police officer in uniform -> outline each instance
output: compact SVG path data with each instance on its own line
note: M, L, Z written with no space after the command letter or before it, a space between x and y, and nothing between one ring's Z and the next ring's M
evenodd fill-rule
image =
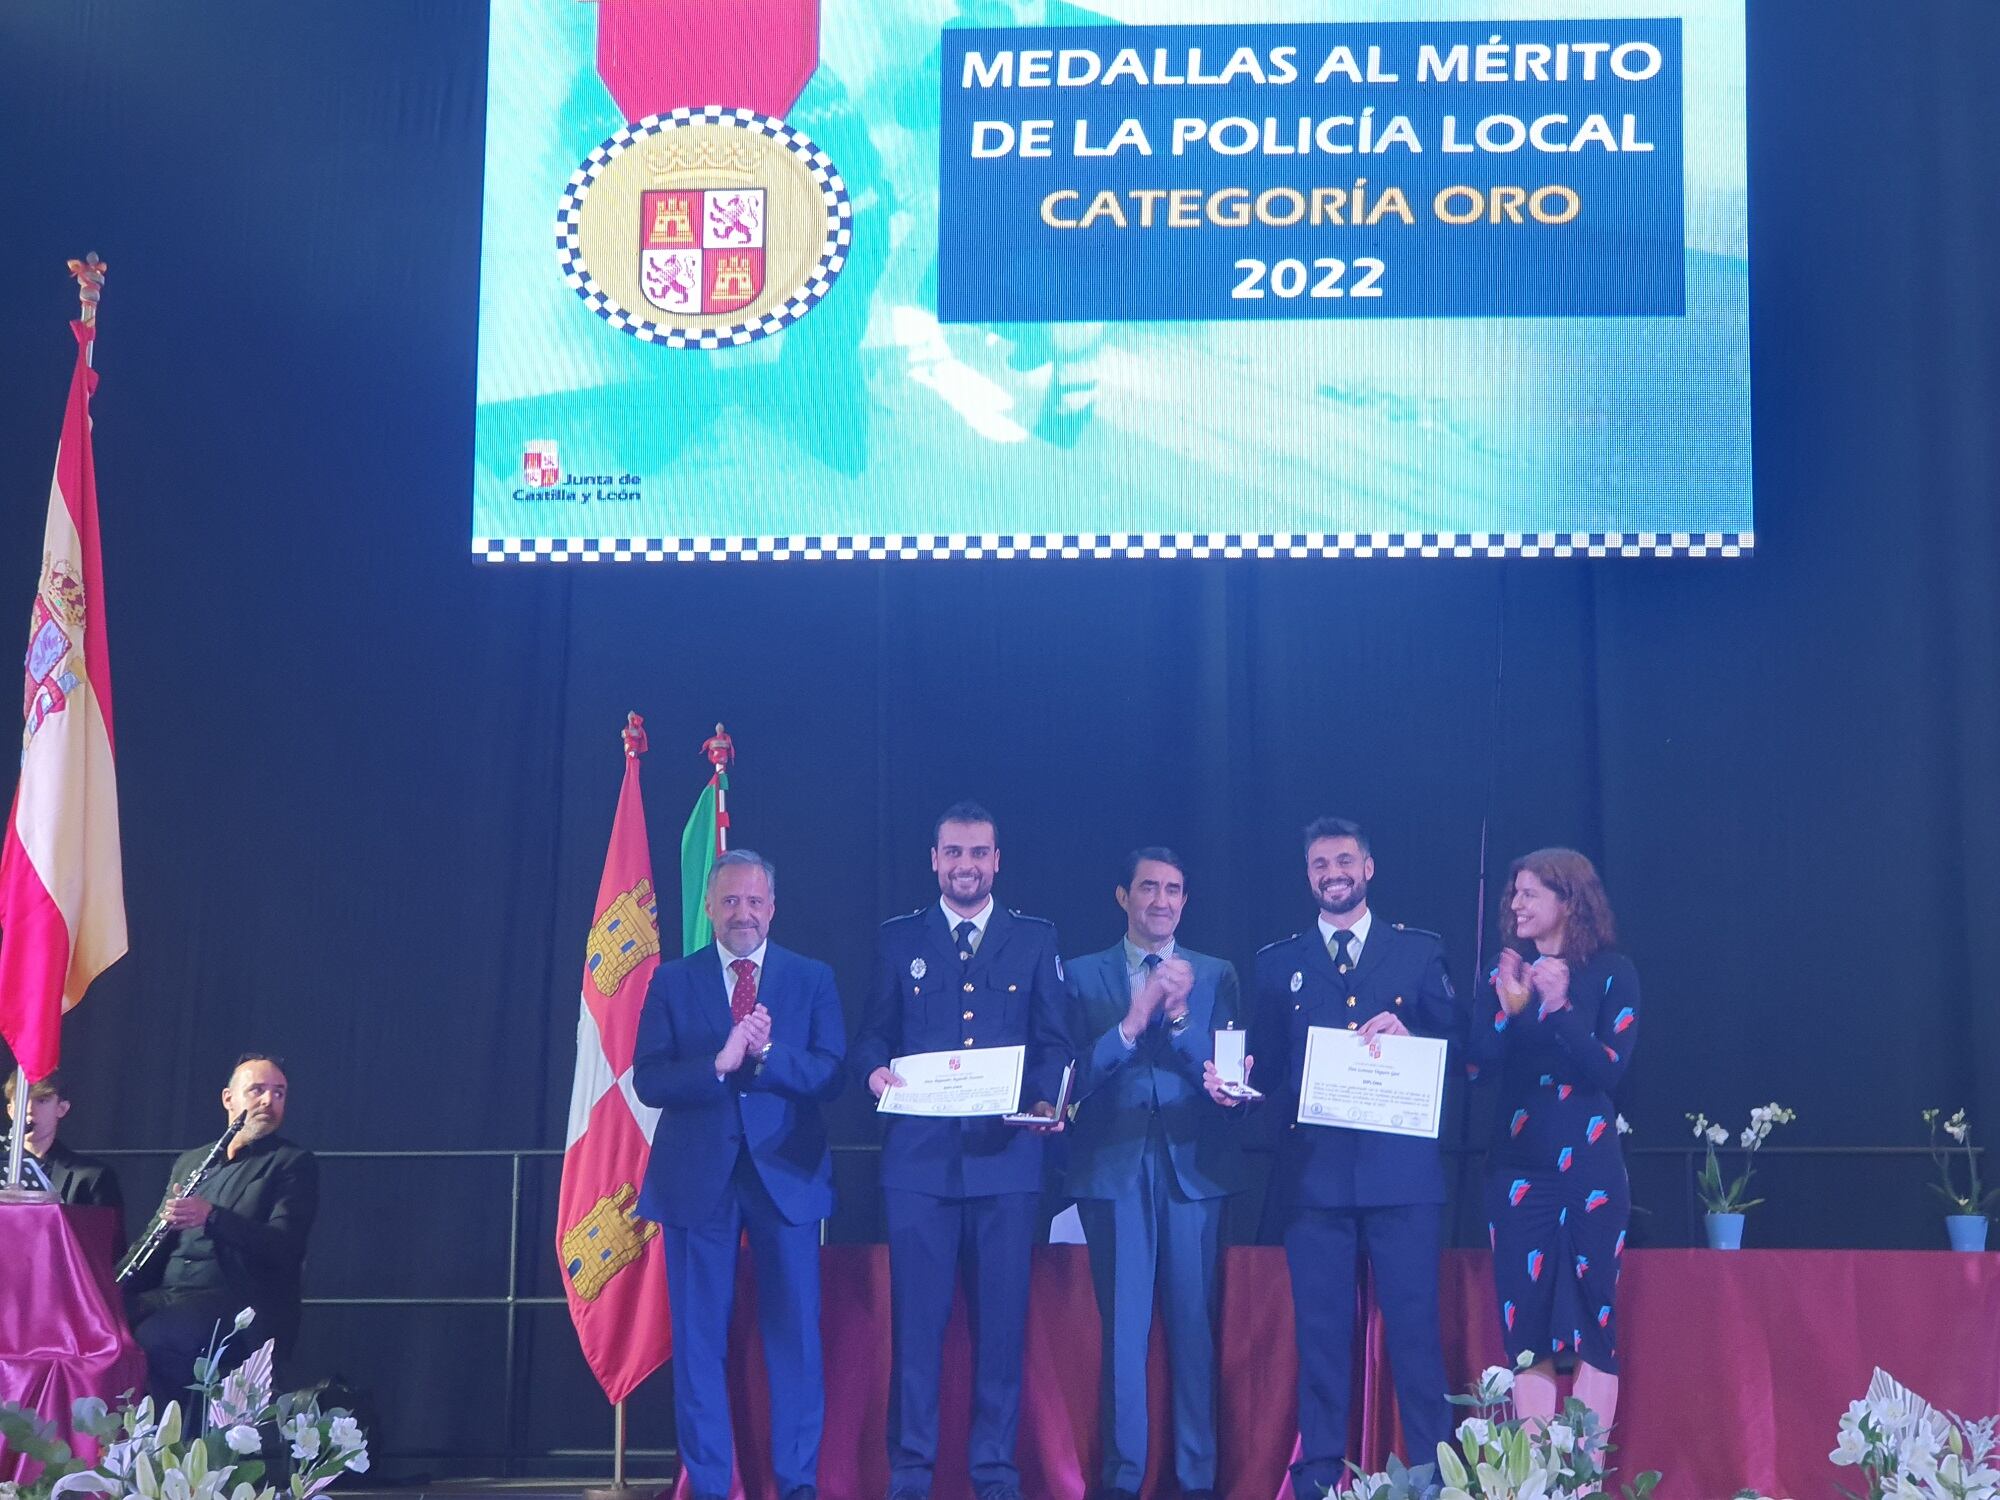
M961 1119L886 1116L881 1166L891 1265L892 1365L887 1437L892 1500L922 1500L930 1491L937 1447L942 1342L961 1266L966 1276L974 1362L969 1452L971 1482L979 1500L1018 1500L1020 1480L1015 1455L1031 1261L1043 1181L1043 1132L988 1118ZM888 1064L896 1056L961 1048L1026 1045L1021 1106L1060 1127L1053 1105L1068 1054L1063 979L1054 924L997 907L991 893L999 862L996 821L977 803L959 802L937 819L931 856L941 900L882 925L866 1014L849 1059L876 1099L902 1082Z
M1385 1326L1407 1455L1411 1464L1435 1463L1436 1444L1451 1431L1439 1322L1438 1271L1445 1178L1436 1140L1296 1122L1307 1030L1314 1026L1351 1030L1365 1038L1385 1035L1462 1036L1462 1023L1437 934L1375 919L1366 902L1374 867L1366 833L1347 819L1319 818L1305 828L1307 874L1320 913L1314 927L1262 949L1255 960L1256 1018L1250 1042L1270 1101L1266 1111L1277 1135L1272 1179L1292 1283L1298 1351L1299 1460L1293 1467L1293 1489L1300 1495L1319 1494L1343 1476L1348 1434L1357 1255L1367 1253Z

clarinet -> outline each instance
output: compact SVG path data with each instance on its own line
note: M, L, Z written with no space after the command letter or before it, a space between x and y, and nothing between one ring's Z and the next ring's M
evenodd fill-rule
M167 1193L144 1233L128 1250L117 1266L114 1278L117 1283L123 1284L147 1265L170 1235L179 1232L168 1224L167 1216L173 1205L191 1195L195 1189L214 1169L246 1121L247 1111L235 1117L201 1160L181 1182L170 1185Z

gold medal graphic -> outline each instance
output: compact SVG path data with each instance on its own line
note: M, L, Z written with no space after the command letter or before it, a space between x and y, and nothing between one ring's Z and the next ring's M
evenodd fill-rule
M594 149L573 174L561 199L556 222L558 262L567 284L609 325L645 342L711 350L744 345L790 326L824 297L844 266L852 233L852 211L844 182L826 155L806 136L774 117L747 110L711 106L676 110L628 125Z

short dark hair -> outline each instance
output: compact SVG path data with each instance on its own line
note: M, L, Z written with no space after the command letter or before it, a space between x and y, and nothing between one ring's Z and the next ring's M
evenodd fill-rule
M29 1100L48 1097L64 1100L68 1098L59 1069L53 1069L40 1079L31 1082L28 1087ZM16 1073L9 1070L5 1080L5 1097L9 1102L14 1099L16 1091Z
M1354 840L1364 856L1372 855L1369 838L1360 825L1349 819L1330 816L1322 816L1314 819L1305 826L1303 833L1304 849L1309 852L1312 845L1322 839L1335 838L1348 838Z
M1151 860L1172 866L1180 875L1184 887L1187 880L1185 864L1173 850L1164 846L1145 846L1133 850L1125 857L1122 877L1117 888L1129 891L1135 878L1138 865L1143 861Z
M933 832L933 849L937 846L939 834L945 822L957 822L969 824L984 823L993 828L995 846L999 845L997 820L984 806L970 799L962 799L950 805L935 820Z
M287 1066L284 1059L274 1054L256 1050L250 1050L239 1054L230 1070L229 1077L226 1083L233 1083L234 1073L245 1064L255 1062L269 1062L283 1073Z

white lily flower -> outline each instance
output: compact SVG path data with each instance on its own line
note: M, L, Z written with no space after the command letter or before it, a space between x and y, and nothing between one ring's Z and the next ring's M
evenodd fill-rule
M247 1455L256 1453L261 1450L262 1440L255 1428L246 1424L238 1424L228 1429L224 1434L226 1443L230 1450L240 1455Z
M1547 1430L1551 1448L1555 1453L1566 1454L1572 1452L1575 1446L1575 1432L1566 1424L1559 1421L1550 1424Z
M328 1432L328 1438L333 1447L340 1450L358 1449L366 1445L358 1420L351 1416L339 1416L332 1419Z
M300 1461L310 1461L319 1455L321 1444L321 1436L317 1427L308 1423L304 1423L301 1430L297 1431L292 1439L291 1449L294 1459Z

